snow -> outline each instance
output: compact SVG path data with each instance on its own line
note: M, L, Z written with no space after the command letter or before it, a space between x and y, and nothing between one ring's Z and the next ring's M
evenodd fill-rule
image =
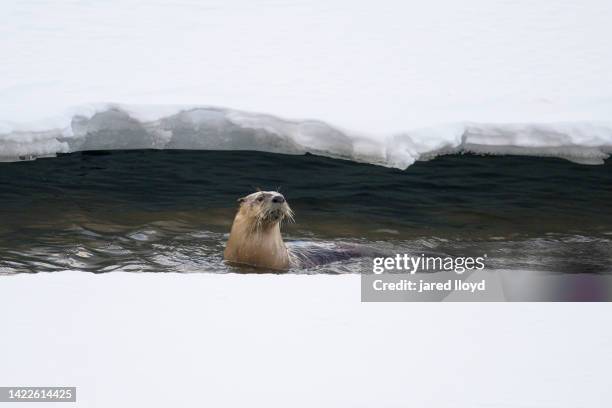
M603 0L573 1L486 1L376 2L339 0L308 2L297 0L267 1L116 1L111 2L31 1L0 3L0 90L0 157L6 161L78 150L71 141L80 117L91 118L110 106L119 106L150 132L147 142L127 137L94 144L105 148L174 148L172 129L163 132L151 123L199 107L220 106L233 131L225 147L207 134L193 132L189 143L177 143L176 147L251 149L300 154L305 151L402 168L437 154L465 151L495 154L521 154L561 157L583 163L601 163L612 150L612 80L612 55L609 44L612 3ZM274 135L252 144L253 135L263 130ZM109 121L97 125L112 129Z
M0 315L4 328L0 341L3 355L0 383L7 385L62 385L78 387L76 407L191 406L342 407L461 406L607 407L612 396L608 382L612 330L600 317L608 314L608 304L508 303L360 303L359 275L338 276L178 274L140 274L118 273L96 275L79 272L7 276L0 286Z
M612 122L563 122L547 124L511 124L459 123L419 129L383 137L348 131L317 120L287 120L275 116L207 106L138 106L114 104L98 104L80 106L72 116L56 119L54 127L35 130L5 124L5 133L0 135L0 161L13 161L84 150L143 149L248 150L253 150L289 154L309 153L405 169L417 160L431 159L437 155L464 152L483 154L511 154L558 157L585 164L602 164L612 150Z

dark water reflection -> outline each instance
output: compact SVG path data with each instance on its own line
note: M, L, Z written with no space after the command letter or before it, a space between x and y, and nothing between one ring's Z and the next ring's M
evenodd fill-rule
M384 253L435 253L459 256L486 255L488 267L573 272L611 272L612 254L612 165L585 166L554 159L507 157L449 156L418 163L404 171L310 156L288 156L251 152L159 151L81 152L32 162L0 163L0 273L77 269L94 272L121 271L227 272L236 271L222 263L222 251L236 206L236 198L256 189L281 189L296 212L296 223L284 229L288 240L338 241L362 244ZM297 272L302 273L332 273L361 272L372 263L366 258Z

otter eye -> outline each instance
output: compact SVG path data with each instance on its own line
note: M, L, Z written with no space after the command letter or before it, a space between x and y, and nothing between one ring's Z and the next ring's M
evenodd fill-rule
M263 196L259 196L257 199L258 202L262 202L264 199L264 197Z

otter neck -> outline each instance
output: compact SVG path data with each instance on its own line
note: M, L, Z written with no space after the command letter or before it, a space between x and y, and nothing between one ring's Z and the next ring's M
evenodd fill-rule
M225 259L232 262L279 270L285 270L289 268L289 257L288 252L281 235L279 223L277 222L256 226L251 218L242 216L239 212L234 220L225 252Z

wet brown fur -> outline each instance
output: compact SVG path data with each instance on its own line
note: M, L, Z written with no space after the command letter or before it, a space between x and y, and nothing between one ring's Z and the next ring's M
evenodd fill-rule
M240 207L234 219L229 238L224 253L224 259L231 263L247 265L275 270L288 270L291 265L290 255L283 241L280 230L280 224L285 220L293 220L293 212L280 193L271 191L259 191L239 199ZM277 201L282 197L282 203L274 202L275 197Z

